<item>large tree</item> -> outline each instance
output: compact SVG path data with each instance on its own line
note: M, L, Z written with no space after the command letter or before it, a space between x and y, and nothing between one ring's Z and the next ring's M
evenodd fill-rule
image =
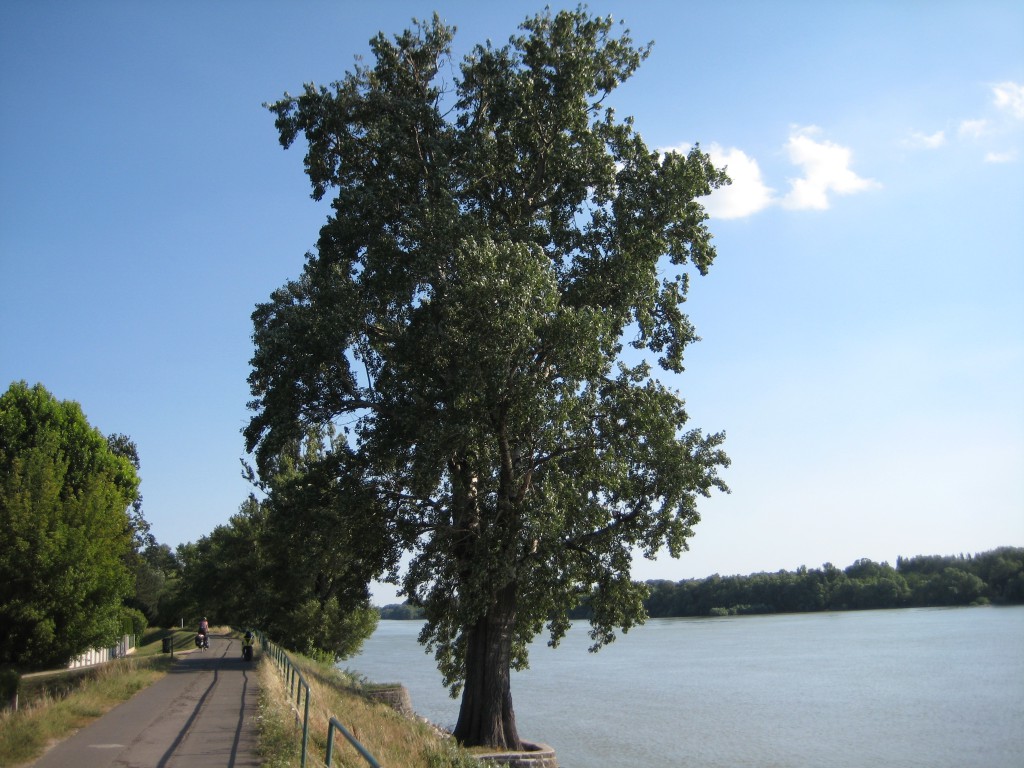
M130 558L133 548L133 529L128 512L138 493L139 479L131 460L112 451L106 439L88 423L77 402L56 400L41 384L30 388L22 382L13 384L0 398L0 626L0 662L28 670L55 666L90 648L112 643L121 633L122 601L132 593Z
M250 378L255 414L245 432L261 473L274 473L281 450L313 428L340 430L331 447L331 470L362 495L386 542L378 562L426 612L422 641L433 650L453 695L463 692L455 736L469 745L520 746L510 691L510 671L527 665L527 643L547 626L554 644L566 633L569 610L589 599L595 649L642 620L646 588L629 578L633 552L681 554L697 520L696 498L724 485L716 472L729 462L720 447L724 436L688 428L683 400L657 380L655 366L678 373L695 331L681 310L692 270L704 274L716 256L699 198L728 180L697 147L684 154L654 152L604 102L649 53L611 22L579 10L528 18L506 46L477 45L457 69L451 59L452 29L434 19L393 38L372 39L373 66L358 65L332 86L311 85L270 105L285 148L304 134L314 199L333 195L333 209L300 278L283 286L253 312L255 351ZM401 576L391 568L402 551L411 554Z

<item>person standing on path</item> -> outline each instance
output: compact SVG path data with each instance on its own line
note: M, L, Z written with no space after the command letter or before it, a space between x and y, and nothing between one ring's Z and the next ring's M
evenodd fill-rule
M102 717L53 747L33 764L32 768L190 768L254 768L258 766L256 717L258 688L255 669L240 659L239 640L219 636L211 638L211 654L189 653L180 658L165 677L119 705Z

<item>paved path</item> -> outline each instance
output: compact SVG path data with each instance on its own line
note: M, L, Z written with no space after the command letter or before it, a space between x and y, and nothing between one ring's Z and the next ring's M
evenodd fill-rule
M50 750L33 764L33 768L230 768L244 768L261 765L256 753L257 682L254 663L242 661L240 640L211 635L209 651L195 650L180 657L166 676Z

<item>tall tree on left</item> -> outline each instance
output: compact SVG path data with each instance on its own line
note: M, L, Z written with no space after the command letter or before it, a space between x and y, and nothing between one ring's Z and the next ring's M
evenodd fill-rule
M106 438L88 423L78 402L59 401L40 384L30 387L24 382L15 382L0 398L0 626L0 663L28 671L61 665L88 648L110 644L119 634L123 599L132 593L133 584L127 558L134 547L129 509L138 496L139 477L130 459L111 450Z

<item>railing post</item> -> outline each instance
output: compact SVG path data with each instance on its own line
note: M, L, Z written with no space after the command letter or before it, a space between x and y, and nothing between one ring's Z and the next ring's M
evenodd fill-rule
M325 759L325 761L327 768L331 768L333 753L334 730L333 723L329 723Z
M306 692L304 712L303 733L301 755L301 766L305 767L306 759L308 738L309 722L310 689L306 683Z

